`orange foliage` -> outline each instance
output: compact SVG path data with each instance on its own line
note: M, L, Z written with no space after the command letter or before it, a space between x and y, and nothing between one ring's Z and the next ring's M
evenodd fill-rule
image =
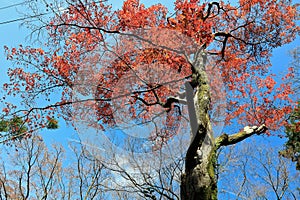
M114 11L111 6L103 2L93 1L85 5L75 0L61 16L54 17L47 27L49 41L45 50L39 48L23 47L6 49L7 58L14 61L21 67L9 69L8 73L11 81L3 85L8 95L18 95L20 90L27 92L21 96L32 114L36 116L37 112L51 112L44 116L48 119L52 118L53 114L58 112L67 120L72 120L72 111L79 115L86 112L76 113L70 104L75 104L73 90L75 86L81 94L88 96L90 91L83 86L79 87L77 83L93 83L93 97L96 102L96 111L97 119L101 124L115 126L114 111L112 103L117 93L121 96L117 104L124 107L131 119L145 121L149 120L159 112L158 106L166 103L168 97L176 95L182 89L178 86L191 79L192 72L190 64L187 59L192 55L195 45L205 47L214 61L214 69L220 76L224 85L227 103L226 114L226 123L237 122L248 125L259 125L264 123L273 131L284 125L286 116L292 109L292 101L289 96L294 93L288 84L283 83L278 85L273 76L269 74L271 53L273 48L283 45L292 41L299 30L295 23L297 12L290 0L240 0L238 4L228 4L224 2L208 4L198 0L178 0L174 2L176 12L168 17L168 9L160 4L147 7L136 0L126 0L120 10ZM50 102L46 107L56 109L34 109L31 100L42 96L48 99L51 94L61 92L61 97ZM168 112L164 126L170 131L170 127L175 126L179 113L173 107L162 109ZM148 81L147 68L142 66L154 66L158 62L160 67L156 68L158 77ZM184 40L180 43L172 44L179 34L164 35L163 29L179 33L191 39L190 41ZM127 80L123 84L128 86L119 91L116 86L125 75ZM91 77L77 77L78 73L84 71ZM291 69L285 78L293 77ZM148 35L147 30L159 30ZM173 133L166 131L167 137L171 137ZM169 74L163 72L174 71L178 74ZM181 50L190 54L183 56ZM12 109L6 108L4 112L8 113ZM163 48L171 45L173 49ZM161 80L170 83L165 85ZM37 117L36 121L43 120ZM153 40L155 44L148 43ZM144 73L138 74L140 70Z

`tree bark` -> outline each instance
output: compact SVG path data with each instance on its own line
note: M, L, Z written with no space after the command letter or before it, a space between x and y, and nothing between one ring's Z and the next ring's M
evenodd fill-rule
M181 185L181 200L204 200L217 199L217 187L215 175L216 152L209 115L208 113L210 104L210 88L208 78L205 70L206 54L204 50L200 49L195 55L195 59L192 65L193 77L191 85L195 90L195 93L193 98L194 108L188 110L194 110L196 120L192 119L193 115L190 115L191 127L193 134L193 138L189 147L186 155L185 172L182 176ZM188 99L188 92L186 92L187 101Z
M246 127L241 131L235 134L231 135L224 134L215 139L214 139L208 111L210 108L210 90L209 81L205 69L206 55L205 50L201 49L195 54L195 60L192 65L193 76L190 84L192 88L192 95L193 108L189 108L190 120L192 132L193 134L191 143L187 151L185 161L185 172L181 178L181 193L180 191L181 200L217 200L217 182L215 173L217 160L216 151L222 146L228 146L239 142L255 134L261 134L267 130L266 125ZM186 86L186 94L187 102L190 102L188 89ZM194 110L195 113L190 113Z
M186 165L185 172L182 176L181 183L181 200L210 200L217 199L217 184L215 176L216 160L216 151L215 146L210 142L212 142L209 137L205 137L204 141L202 142L202 146L196 152L194 157L192 153L188 152L186 158Z

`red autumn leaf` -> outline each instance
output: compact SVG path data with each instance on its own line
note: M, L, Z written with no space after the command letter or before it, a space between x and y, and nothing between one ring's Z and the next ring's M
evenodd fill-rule
M22 47L12 48L4 47L8 58L14 60L19 68L13 68L8 71L10 82L3 85L7 95L21 96L26 106L33 107L32 102L38 96L50 103L47 108L42 110L47 115L53 110L68 120L72 119L72 115L85 116L87 111L78 107L78 114L71 106L78 96L73 90L77 90L82 96L94 98L94 103L84 105L93 109L100 124L116 125L115 109L122 109L122 113L136 120L151 120L164 111L168 113L163 121L166 127L175 127L178 113L182 110L175 111L174 103L167 105L169 97L176 96L182 89L185 81L191 81L195 73L191 67L194 57L195 47L203 47L212 56L213 64L207 70L211 86L211 105L223 104L227 124L238 121L241 125L267 123L270 129L276 130L285 118L282 111L290 112L283 103L292 103L290 96L293 92L289 85L285 83L277 85L274 76L267 73L271 67L270 59L272 49L292 41L299 29L296 25L297 10L289 1L283 0L279 2L270 0L252 1L241 1L237 4L223 3L203 3L197 0L189 1L175 1L174 5L176 12L171 16L167 15L168 9L160 4L147 7L138 0L127 0L119 10L115 11L105 2L92 2L86 6L76 1L58 16L52 18L46 30L49 41L45 48ZM283 80L293 77L293 70L289 69ZM277 107L275 112L270 112L274 105ZM31 112L32 116L38 117L37 112ZM215 108L217 113L221 113L220 108ZM86 76L78 77L83 71Z

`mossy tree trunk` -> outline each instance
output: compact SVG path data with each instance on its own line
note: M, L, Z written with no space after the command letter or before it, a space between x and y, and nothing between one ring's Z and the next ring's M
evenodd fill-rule
M244 130L232 135L223 134L217 138L214 138L210 121L209 113L210 105L210 90L209 81L205 69L206 54L204 50L199 50L195 55L195 59L192 65L193 77L192 81L190 84L193 89L192 92L192 98L186 90L186 97L188 102L192 99L193 104L192 107L188 104L192 131L193 135L191 142L186 154L185 167L185 172L181 178L181 200L213 200L217 199L217 182L215 173L217 160L216 151L222 146L232 145L245 139L255 134L260 134L266 131L268 129L263 125L259 126L245 127Z
M217 192L217 188L215 176L215 146L208 112L210 104L210 88L208 78L205 69L205 64L206 56L204 50L199 50L195 55L195 60L192 67L193 75L193 79L190 85L194 88L192 100L195 107L189 109L193 138L186 155L185 174L182 175L181 190L181 199L183 200L216 199ZM186 90L186 97L188 102L191 101ZM190 108L191 105L187 104ZM194 111L194 113L190 114Z

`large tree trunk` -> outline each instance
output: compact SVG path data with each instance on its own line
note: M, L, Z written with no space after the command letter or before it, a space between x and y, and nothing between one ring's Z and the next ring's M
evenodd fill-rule
M181 193L180 195L182 200L213 200L217 199L217 181L215 175L217 158L216 153L220 147L235 144L255 134L259 135L266 132L267 128L264 124L257 126L247 126L239 132L231 135L224 134L214 139L209 115L210 103L210 89L209 82L205 68L206 55L204 50L200 49L195 55L195 60L193 63L192 69L193 73L192 82L186 84L186 99L188 104L189 114L192 132L192 140L186 154L185 167L185 172L182 176L181 185Z
M187 152L186 157L185 174L182 175L181 186L181 200L206 200L217 199L217 187L215 175L216 151L209 115L208 113L210 104L210 88L208 78L205 69L205 64L206 56L204 50L199 50L195 56L195 60L193 63L193 78L191 85L193 88L191 93L186 85L186 97L188 102L193 102L193 105L188 103L191 125L193 136L192 140Z
M192 154L187 155L186 160L187 162L185 170L185 174L182 175L181 186L181 200L208 200L217 199L217 184L215 176L216 157L214 145L213 146L207 136L204 141L200 151L198 149L197 151L202 153L202 155L198 155L192 156Z

